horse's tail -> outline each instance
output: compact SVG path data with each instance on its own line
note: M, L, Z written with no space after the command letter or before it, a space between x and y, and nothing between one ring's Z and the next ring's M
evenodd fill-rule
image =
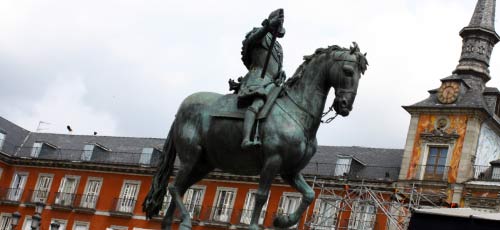
M168 182L170 177L173 172L174 168L174 163L176 156L176 150L173 141L173 131L175 123L175 120L174 120L164 145L162 154L160 153L159 161L160 161L156 172L153 177L151 187L142 205L147 218L150 219L154 216L158 214L162 207L163 203L164 196L166 195Z

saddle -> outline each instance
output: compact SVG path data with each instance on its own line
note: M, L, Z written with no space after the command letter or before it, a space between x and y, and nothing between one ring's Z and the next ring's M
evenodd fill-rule
M223 96L216 101L212 104L212 108L210 114L213 117L225 118L240 119L244 119L245 113L247 109L246 107L238 107L238 94L229 94ZM270 111L276 100L280 95L283 87L279 86L271 90L264 105L258 114L256 119L262 119L266 118Z

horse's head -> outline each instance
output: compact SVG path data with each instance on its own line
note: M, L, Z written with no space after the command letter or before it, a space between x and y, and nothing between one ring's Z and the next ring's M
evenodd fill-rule
M361 76L365 71L368 65L366 55L361 53L357 44L353 42L354 46L347 50L340 50L332 53L332 59L334 63L330 65L327 71L327 80L331 86L335 88L335 98L333 103L333 107L337 114L344 116L347 116L351 110L356 96L359 80Z

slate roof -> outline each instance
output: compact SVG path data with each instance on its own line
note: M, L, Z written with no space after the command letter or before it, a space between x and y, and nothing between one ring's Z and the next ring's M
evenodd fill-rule
M0 150L2 152L9 155L13 154L17 146L21 146L26 138L29 134L30 132L9 121L4 118L0 116L0 132L4 134L5 134L5 140L4 140L2 148Z
M85 144L96 144L90 162L101 163L133 165L139 165L139 160L143 148L155 148L157 154L152 156L151 165L153 166L158 162L157 157L163 146L165 140L161 138L150 138L82 135L76 135L30 132L0 117L0 130L7 130L7 138L16 144L16 151L9 152L8 155L23 158L29 158L35 142L40 142L45 144L37 158L42 159L65 161L82 161L82 155ZM317 152L311 160L310 164L302 171L306 175L315 175L323 177L329 177L333 176L337 161L339 156L350 157L353 159L351 164L349 178L351 179L396 180L399 173L399 169L402 159L403 153L403 149L392 149L357 147L325 146L318 146ZM176 167L180 163L176 161Z
M341 156L351 156L353 160L358 162L358 167L354 167L356 163L351 163L352 167L349 176L354 179L365 178L377 180L382 180L387 179L396 180L399 174L399 171L403 155L403 149L393 149L377 148L359 147L355 146L351 147L333 146L318 146L317 152L311 160L309 165L302 171L305 174L324 176L333 176L338 158ZM386 178L386 173L388 173L388 178Z

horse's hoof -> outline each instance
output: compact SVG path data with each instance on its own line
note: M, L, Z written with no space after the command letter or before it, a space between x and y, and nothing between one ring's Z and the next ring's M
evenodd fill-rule
M298 222L298 218L294 218L293 215L294 214L288 215L290 216L281 215L275 218L274 222L273 220L273 225L278 228L286 228L290 227L294 225Z

